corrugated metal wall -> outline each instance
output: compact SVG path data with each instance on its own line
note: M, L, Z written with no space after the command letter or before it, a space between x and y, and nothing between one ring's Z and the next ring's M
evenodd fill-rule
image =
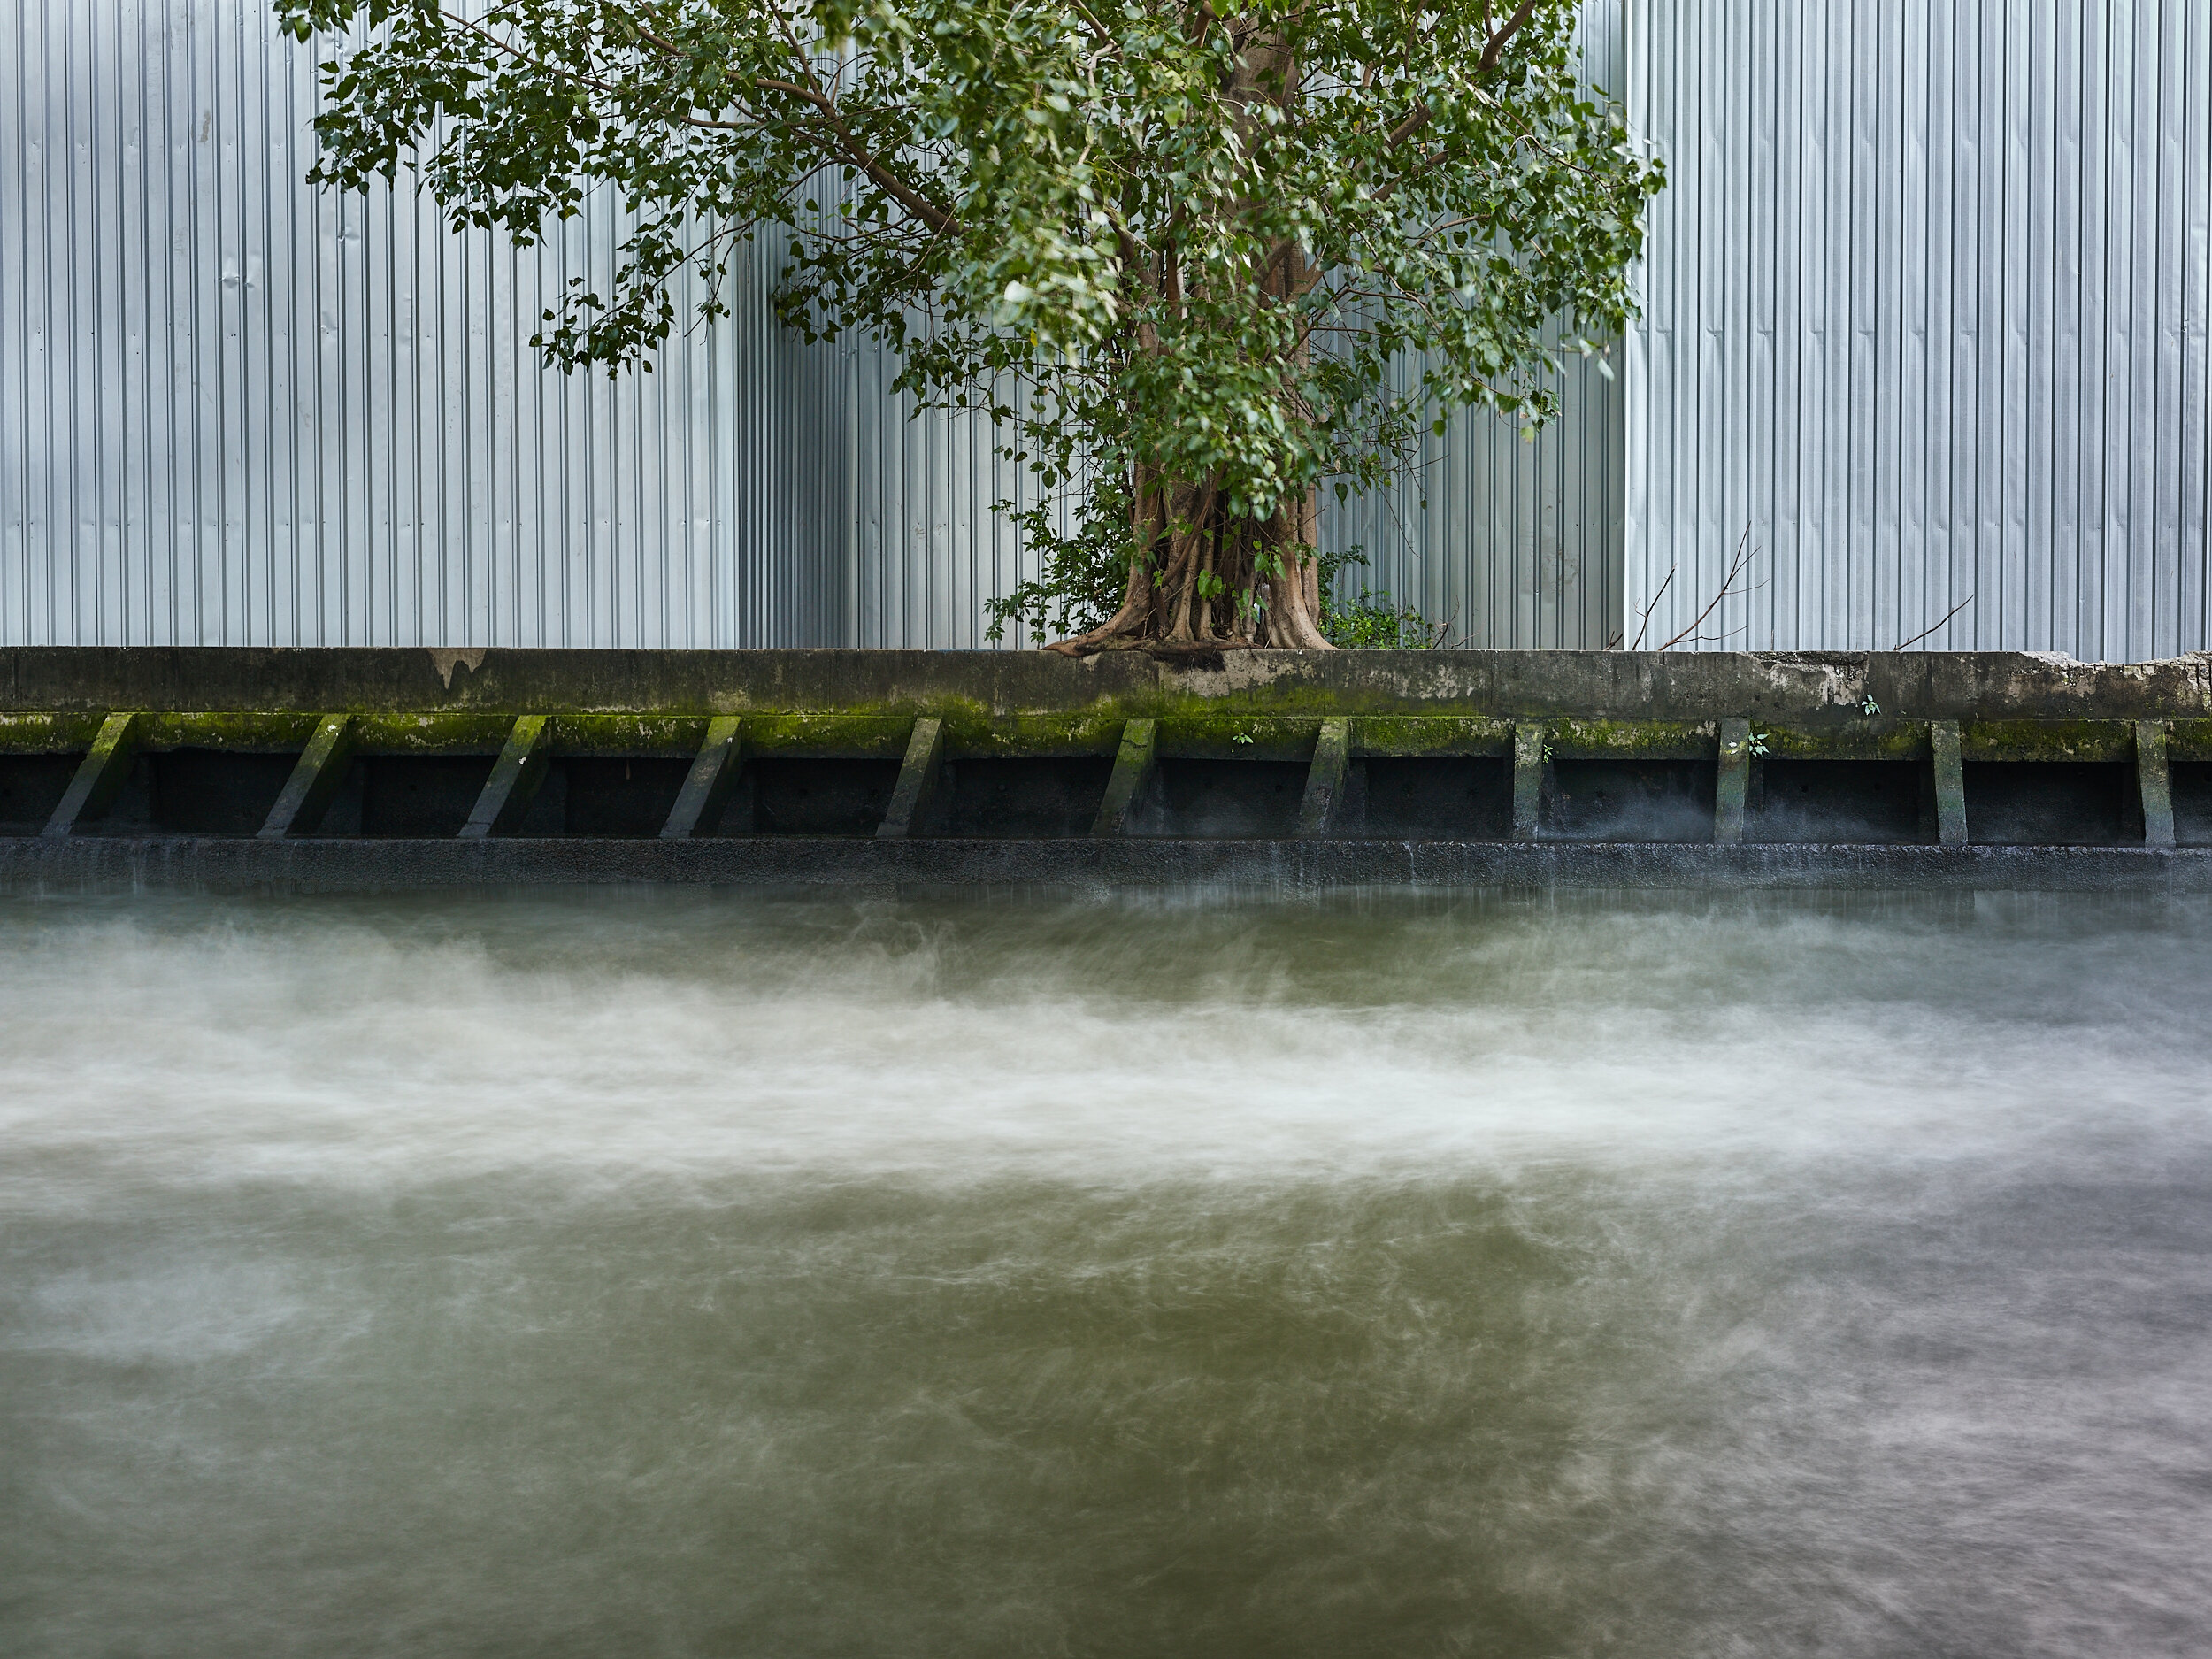
M258 0L29 0L0 21L0 640L19 642L680 646L837 643L847 638L849 365L779 336L753 283L726 323L664 355L657 373L610 380L547 373L526 344L547 294L610 254L611 219L604 206L548 247L519 252L484 234L450 236L413 196L338 196L306 188L317 90L311 55L276 30Z
M975 420L910 414L885 392L892 367L867 347L808 349L777 334L752 272L733 318L664 351L653 375L567 379L541 369L525 342L565 276L609 257L614 221L603 204L547 248L518 253L484 233L452 236L411 196L341 197L308 189L317 55L277 35L260 0L25 0L0 20L0 641L524 645L984 645L985 603L1034 570L992 504L1029 487ZM1605 385L1578 372L1567 389L1571 418L1532 445L1493 422L1463 422L1402 488L1324 515L1333 545L1363 545L1372 564L1348 576L1414 599L1477 644L1600 644L1618 606L1619 420ZM1589 30L1594 53L1616 50L1618 0L1597 0Z
M1025 467L996 453L997 435L988 422L964 411L915 413L910 399L888 391L898 365L888 355L864 345L848 348L853 378L849 440L851 489L846 533L852 609L846 640L858 646L962 649L1025 646L1029 641L1010 627L1004 641L989 641L987 603L1039 572L1041 560L1023 549L1016 526L993 505L1008 501L1018 509L1035 500L1035 484Z
M547 292L611 247L605 209L538 251L445 233L419 202L311 192L312 55L275 35L260 0L26 0L0 19L0 641L978 646L987 603L1033 568L991 505L1027 485L972 420L908 417L872 350L803 348L776 332L750 272L735 317L665 351L655 375L567 380L540 369L525 342ZM2208 180L2212 165L2212 0L1589 0L1583 33L1593 79L1626 88L1638 128L1669 159L1672 186L1654 209L1645 329L1628 343L1619 383L1578 368L1563 388L1567 416L1532 442L1494 420L1458 421L1401 488L1324 511L1326 541L1368 555L1342 581L1391 590L1477 645L1598 647L1644 626L1650 644L1690 625L1748 529L1755 589L1724 604L1694 642L1765 648L1893 647L1963 606L1924 644L2063 649L2089 659L2158 656L2207 644Z
M1364 585L1393 594L1445 627L1449 642L1498 649L1604 649L1620 630L1625 480L1622 391L1617 349L1611 363L1571 362L1559 386L1563 414L1531 438L1511 423L1469 413L1451 422L1444 436L1425 441L1417 470L1392 488L1340 506L1325 494L1320 539L1333 552L1357 547L1369 561L1340 575L1338 589L1349 599ZM1586 0L1578 26L1585 79L1615 98L1624 93L1624 9L1639 0Z
M1747 532L1756 588L1721 605L1701 633L1709 648L1890 649L1924 633L1925 648L2055 649L2091 661L2159 657L2208 644L2208 180L2212 178L2212 0L1646 0L1632 12L1630 104L1640 129L1668 160L1672 185L1652 214L1644 332L1632 345L1627 385L1629 634L1656 595L1647 644L1685 629L1720 589L1731 553Z

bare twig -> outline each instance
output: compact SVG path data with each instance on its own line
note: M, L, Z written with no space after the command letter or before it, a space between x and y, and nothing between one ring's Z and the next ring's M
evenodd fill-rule
M1628 649L1632 650L1640 649L1652 615L1675 577L1676 569L1672 565L1649 605L1640 613L1642 624L1635 641Z
M1893 649L1901 651L1918 642L1940 629L1973 602L1978 595L1978 589L1962 601L1936 623Z
M1689 626L1655 648L1663 651L1687 641L1697 642L1701 637L1701 627L1725 598L1737 592L1736 581L1750 571L1755 554L1749 544L1750 527L1747 524L1719 588ZM1678 567L1672 565L1649 603L1639 612L1640 628L1629 650L1641 649L1654 616L1676 577ZM1625 629L1608 641L1606 650L1619 649ZM1756 590L1763 583L1753 583L1740 591L1743 597ZM1743 630L1726 630L1719 638L1724 641L1729 634Z
M1663 651L1700 634L1705 621L1730 594L1739 575L1748 572L1753 555L1749 542L1750 526L1747 523L1747 528L1725 574L1720 588L1689 626L1656 648ZM1747 595L1754 589L1746 588Z

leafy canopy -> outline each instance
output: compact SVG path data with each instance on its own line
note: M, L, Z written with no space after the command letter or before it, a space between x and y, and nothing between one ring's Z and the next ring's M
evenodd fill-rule
M783 261L780 314L813 338L858 329L900 350L902 385L929 404L990 408L1048 487L1091 479L1090 511L1064 539L1048 511L1030 515L1033 537L1125 549L1132 475L1211 482L1233 515L1263 519L1294 493L1335 480L1339 493L1382 482L1452 409L1483 405L1533 424L1553 413L1552 353L1591 350L1632 313L1627 273L1660 170L1631 151L1620 111L1578 88L1572 44L1575 1L1254 0L1225 17L1197 0L490 0L454 11L421 0L275 0L296 34L355 28L328 64L317 178L351 188L413 165L449 219L532 242L601 189L619 197L626 229L611 290L575 279L534 342L563 367L644 362L678 321L671 282L687 264L707 272L705 316L726 310L721 280L739 242L765 234Z

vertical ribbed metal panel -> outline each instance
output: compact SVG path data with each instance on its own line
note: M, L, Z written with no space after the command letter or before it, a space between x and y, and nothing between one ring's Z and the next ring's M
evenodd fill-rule
M1559 383L1562 416L1531 436L1513 422L1466 411L1452 420L1443 436L1425 441L1417 467L1389 488L1340 504L1325 493L1320 540L1332 553L1359 549L1367 562L1341 572L1337 588L1348 600L1365 588L1384 591L1446 627L1448 642L1492 649L1603 649L1618 636L1623 614L1621 553L1625 479L1618 349L1609 362L1572 362ZM1586 81L1609 96L1624 96L1623 0L1588 0L1578 29Z
M615 227L604 204L542 248L520 251L483 233L451 236L411 194L344 197L308 189L317 56L277 33L259 0L28 0L0 26L0 640L19 642L688 646L839 642L843 637L849 365L777 334L755 271L742 273L735 317L664 353L652 375L565 377L542 370L526 342L548 297L572 271L608 272Z
M1654 599L1647 644L1684 630L1720 589L1732 551L1747 534L1756 588L1717 610L1701 642L1739 649L1891 649L1921 635L1924 649L2022 649L2120 661L2166 657L2208 645L2208 227L2212 225L2212 0L1648 0L1632 12L1630 103L1638 127L1669 163L1671 188L1652 210L1643 327L1631 344L1626 390L1628 632Z
M777 332L764 300L771 254L741 273L734 317L670 345L651 375L568 379L542 370L526 342L547 299L573 271L609 275L615 221L603 203L543 248L518 251L487 234L449 234L411 194L342 197L307 188L319 55L277 35L260 0L26 0L0 20L0 642L686 646L984 644L985 603L1035 569L995 503L1034 488L974 419L921 417L886 393L892 367L867 346L809 349ZM1532 444L1493 421L1461 421L1394 491L1323 514L1332 546L1363 545L1372 563L1348 575L1416 602L1477 645L1601 644L1619 615L1620 413L1609 386L1578 371L1567 384L1568 417ZM1586 32L1601 81L1617 46L1619 0L1593 0Z
M989 647L987 603L1041 572L1041 557L1021 547L1018 529L1000 503L1018 512L1037 499L1037 486L1026 469L997 452L1007 437L980 416L968 411L916 411L911 399L889 390L898 365L889 355L864 345L851 349L854 374L849 639L860 647L972 649ZM1000 644L1011 649L1028 642L1010 629Z

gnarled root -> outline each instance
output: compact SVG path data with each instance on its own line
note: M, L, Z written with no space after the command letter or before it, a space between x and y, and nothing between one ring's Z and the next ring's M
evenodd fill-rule
M1289 580L1271 585L1273 600L1266 613L1267 644L1279 649L1331 650L1337 649L1321 632L1317 621L1303 602L1303 582L1296 572Z
M1214 480L1194 486L1156 486L1148 480L1133 513L1138 547L1152 557L1133 559L1122 603L1113 616L1099 626L1043 649L1079 657L1106 650L1153 647L1173 651L1265 645L1278 649L1335 649L1319 628L1318 563L1312 552L1317 514L1310 491L1263 522L1225 518L1223 494ZM1282 569L1263 579L1261 553L1271 547ZM1256 618L1249 606L1263 588L1266 598ZM1151 562L1164 552L1156 572Z
M1310 490L1281 509L1269 526L1286 571L1270 583L1270 603L1264 617L1268 643L1276 648L1330 650L1336 649L1320 631L1318 562L1312 550L1317 541L1317 505Z
M1081 634L1046 645L1044 650L1073 657L1081 657L1121 645L1139 642L1150 630L1154 608L1154 586L1149 570L1141 563L1133 565L1122 606L1105 623Z

